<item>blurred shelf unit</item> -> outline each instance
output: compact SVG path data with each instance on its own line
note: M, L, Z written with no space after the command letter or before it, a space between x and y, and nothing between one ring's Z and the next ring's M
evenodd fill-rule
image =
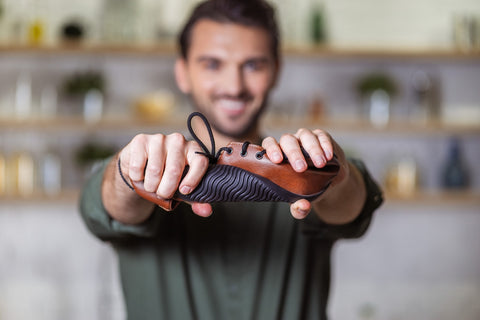
M296 129L300 126L309 128L320 127L326 130L340 132L377 133L393 133L421 135L438 134L480 134L480 125L461 125L447 124L440 121L419 122L395 121L383 126L375 126L366 120L352 119L323 119L316 121L300 117L285 117L269 114L264 118L264 124L267 130L288 129ZM106 117L101 120L94 122L85 121L82 117L66 117L19 119L0 118L0 132L32 130L46 132L66 131L95 132L114 131L128 129L140 129L145 130L163 128L172 128L180 130L185 128L187 115L177 114L159 120L154 120L132 116L114 117Z
M453 134L480 134L480 124L458 125L445 123L441 121L431 120L427 122L417 122L397 120L389 122L388 124L381 126L374 125L369 121L365 119L352 118L336 119L323 118L319 120L313 120L309 118L286 116L281 116L269 114L265 119L264 123L266 127L270 129L285 128L294 130L300 127L315 128L319 127L328 131L335 132L370 133L398 133L408 135L417 135L444 134L448 135Z
M445 205L464 206L480 206L480 192L471 190L451 191L441 191L419 190L412 195L402 195L387 193L385 195L385 205L420 205L431 206L437 205L441 206ZM80 195L80 190L69 189L71 190L62 190L59 194L48 195L39 192L28 195L22 195L18 194L12 195L0 195L0 202L4 204L25 204L60 203L73 204L77 203Z
M26 131L59 134L70 132L75 133L108 132L129 134L133 131L151 132L163 128L186 130L186 115L181 112L175 112L164 119L154 120L143 118L128 114L113 117L108 115L95 122L89 122L80 116L59 116L47 118L30 117L26 118L4 117L0 119L0 135L7 133L17 134ZM380 127L372 125L369 121L356 118L332 118L324 117L316 119L271 112L263 119L266 130L274 131L289 129L296 129L301 126L310 128L317 127L336 133L341 132L359 134L399 134L408 138L412 135L430 136L435 135L480 135L480 124L460 125L438 121L431 121L419 123L397 120ZM471 51L467 52L444 49L403 49L399 50L375 48L336 48L321 46L293 46L285 45L283 52L286 57L305 59L322 59L344 61L354 59L362 63L369 60L400 61L410 62L435 60L446 64L480 62L480 51ZM172 58L177 54L176 44L172 42L153 45L76 45L35 46L13 45L0 45L0 56L19 56L34 57L43 56L47 57L70 56L74 59L79 56L91 57L116 55L129 57ZM413 195L405 196L386 193L386 203L393 205L431 205L480 206L480 197L479 190L448 191L420 190ZM66 190L52 196L41 193L35 193L28 195L0 195L0 202L24 205L40 203L74 203L78 201L79 190Z
M426 205L430 206L435 205L441 206L445 205L462 206L480 206L480 193L476 190L465 189L467 190L454 190L450 191L444 190L437 190L433 191L427 190L419 190L410 195L402 195L390 193L385 193L385 203L391 205Z
M186 127L186 116L182 117L179 116L171 117L161 120L152 120L144 118L132 117L125 116L125 117L106 118L93 122L85 121L83 117L79 116L72 116L68 117L58 117L46 119L24 119L20 120L16 119L0 119L0 132L11 131L9 132L19 131L23 131L58 132L99 132L116 131L128 129L130 130L139 129L145 130L163 128L167 127L178 128Z
M59 193L50 195L40 192L35 192L31 194L4 194L0 195L0 202L3 204L23 204L27 205L32 204L53 203L57 204L59 203L74 204L78 202L80 194L80 190L69 189L71 190L63 190Z
M303 46L295 46L285 45L282 51L286 56L312 58L330 58L337 59L347 58L404 59L409 60L416 59L443 59L480 60L480 50L463 51L459 50L442 48L420 48L416 49L388 48L356 48L320 46L307 45ZM61 45L43 46L21 45L14 45L0 44L0 53L14 53L37 54L55 55L70 54L84 54L103 55L107 54L130 55L147 55L172 56L177 53L177 45L172 42L166 42L164 43L149 45L96 45L85 44L73 45L69 44Z

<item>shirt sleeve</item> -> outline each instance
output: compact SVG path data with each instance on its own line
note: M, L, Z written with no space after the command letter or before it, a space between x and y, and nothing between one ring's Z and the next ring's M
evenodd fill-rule
M372 219L373 213L383 202L383 195L381 190L377 183L373 179L362 161L357 159L349 159L352 164L356 166L361 173L366 187L367 198L360 214L352 222L341 225L334 225L325 223L315 215L310 214L302 223L302 229L303 233L316 237L335 239L346 238L359 238L365 233L369 226Z
M108 163L111 159L102 162L97 169L90 177L84 187L80 199L80 213L89 231L102 240L106 241L127 239L133 237L139 237L148 238L154 236L157 228L158 216L154 213L143 223L135 225L129 225L123 224L112 218L106 210L103 204L101 196L101 187L104 173Z

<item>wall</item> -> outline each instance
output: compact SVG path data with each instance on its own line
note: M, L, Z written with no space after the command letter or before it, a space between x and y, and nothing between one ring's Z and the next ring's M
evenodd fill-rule
M366 236L359 240L338 242L334 252L334 266L330 312L333 320L368 319L365 313L372 313L370 319L471 320L480 318L478 302L480 295L480 261L476 253L479 242L480 212L478 202L460 203L388 203L379 210ZM0 212L0 320L45 319L123 319L124 314L115 257L109 246L94 239L87 231L79 218L75 199L56 201L1 201ZM290 116L303 114L312 98L318 94L325 100L328 114L337 118L358 116L359 102L353 88L356 77L370 70L383 70L391 74L398 83L402 94L394 102L394 113L400 117L405 117L413 105L410 80L413 72L420 69L438 78L441 86L443 107L450 112L455 112L465 106L479 109L480 66L477 59L447 58L393 59L357 58L316 58L301 56L288 56L277 88L272 97L272 110ZM479 1L403 1L399 7L398 2L375 0L362 1L328 0L325 4L328 15L331 44L339 47L442 48L450 46L451 16L455 12L480 14ZM171 69L173 57L105 55L85 55L11 54L0 52L0 105L2 112L7 112L13 98L10 93L20 72L31 72L36 100L45 83L60 83L64 76L78 70L98 68L104 71L109 81L107 103L107 115L128 113L133 100L140 95L161 88L167 88L177 94L181 105L187 104L175 88ZM392 157L405 153L414 154L420 164L422 185L438 191L440 169L446 153L446 144L451 132L384 132L380 140L378 132L358 132L332 129L332 133L341 144L366 161L374 176L382 182L385 169ZM26 131L26 139L15 140L20 131L1 130L0 143L1 148L15 148L34 137L33 148L40 148L42 143L52 143L65 150L74 148L87 138L102 139L120 145L133 135L133 131L96 134L74 131L60 134L55 131L39 134L34 129ZM95 26L102 2L90 0L70 2L51 0L41 2L52 15L52 25L59 25L66 16L81 16ZM278 1L283 18L285 33L290 43L304 43L306 39L305 21L310 2ZM167 33L173 33L182 20L187 2L170 1L148 11L151 15L144 23L151 24L158 9ZM480 151L478 131L463 134L462 140L475 191L480 189ZM65 153L67 175L73 170L71 154ZM77 185L80 177L76 175L68 177L67 185ZM8 0L9 4L28 6L32 1ZM268 132L278 136L283 129L268 127ZM50 42L55 36L55 27L48 30ZM154 1L141 0L145 5L155 7ZM19 9L11 18L24 13ZM287 17L284 12L293 12Z
M400 206L388 203L377 212L370 229L365 237L359 240L342 241L336 245L334 256L333 286L330 307L331 319L414 319L425 320L452 319L471 320L478 319L480 315L480 307L478 303L480 296L480 259L478 253L480 219L478 207L460 203L424 206ZM368 309L370 317L364 315Z
M273 0L278 9L281 20L284 37L289 43L305 43L308 39L309 15L313 7L323 3L326 12L327 24L330 43L334 46L349 47L426 48L450 47L452 43L452 27L455 14L480 16L480 3L475 0L440 0L402 1L401 5L395 0L364 0L360 1L338 0ZM98 39L101 26L102 12L104 1L87 0L66 2L61 0L4 0L6 9L12 7L12 14L3 21L4 26L18 19L33 19L37 17L48 17L49 25L47 32L48 40L53 42L57 35L57 28L67 19L74 18L80 19L88 25L91 38ZM135 10L130 10L130 14L134 14L140 41L148 41L155 38L155 29L161 28L166 35L174 35L183 22L192 5L200 1L195 0L171 1L137 0ZM126 0L117 0L118 4Z

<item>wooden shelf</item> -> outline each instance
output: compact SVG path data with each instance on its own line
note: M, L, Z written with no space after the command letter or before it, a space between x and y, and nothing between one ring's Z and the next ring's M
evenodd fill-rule
M383 127L376 127L367 121L352 119L320 119L315 121L301 117L283 116L268 114L263 121L266 129L271 131L288 129L295 130L301 127L320 128L331 131L344 132L378 133L421 134L480 134L480 125L459 125L447 124L437 121L433 121L426 124L421 123L393 122ZM186 120L188 115L179 113L163 119L153 120L132 116L127 116L106 118L97 122L87 122L81 117L68 117L28 119L0 119L0 133L7 130L52 131L109 131L135 129L140 129L148 130L162 128L171 128L183 131L186 127Z
M339 48L324 46L318 46L306 45L304 46L286 46L284 52L289 56L295 56L317 58L342 59L351 58L380 59L391 59L400 60L404 59L408 60L427 59L443 59L480 60L480 50L472 51L467 52L453 49L439 48L420 48L416 49L394 48Z
M29 204L36 203L34 204L51 203L55 204L62 203L77 203L80 195L80 190L70 189L72 190L63 190L60 194L48 195L40 192L28 195L22 195L18 194L10 195L0 195L0 202L3 204Z
M464 191L417 191L414 195L408 196L404 196L387 193L385 195L385 204L390 205L405 205L424 206L422 205L433 206L451 205L460 206L478 206L480 209L480 190L466 190ZM59 194L55 195L35 194L27 196L15 195L0 195L0 202L4 204L28 204L37 203L41 204L45 203L74 203L78 201L80 194L80 190L66 190Z
M172 43L161 43L163 44L147 45L95 45L91 44L79 45L58 45L40 46L18 45L0 45L0 53L22 53L29 54L52 55L123 55L151 55L153 56L172 55L176 54L176 46Z
M81 117L68 117L28 119L0 119L0 133L5 130L40 131L55 131L112 131L133 129L137 128L146 130L156 128L168 127L181 128L186 127L186 120L187 116L181 117L179 116L171 117L161 120L154 120L136 117L128 117L105 118L96 122L87 122Z
M443 59L480 60L480 50L472 51L467 52L453 49L441 48L420 48L416 49L392 48L338 48L326 46L321 46L309 45L299 46L285 45L282 50L285 55L295 57L325 58L334 59L357 58L394 59ZM162 56L162 55L173 56L177 54L177 48L174 40L166 43L135 45L106 45L98 44L64 45L32 46L24 45L0 45L0 54L11 53L39 54L54 55L70 54L101 55L133 55Z
M443 123L440 121L431 121L427 123L418 123L402 121L392 122L385 126L378 127L365 120L351 119L332 119L324 118L316 120L308 119L302 117L288 116L281 116L270 114L264 120L264 124L267 129L274 130L289 128L295 130L301 127L314 128L321 128L332 132L375 133L388 133L411 134L415 135L424 134L437 134L441 133L448 134L480 134L480 125L456 125Z
M398 205L454 205L477 206L480 208L480 190L466 190L450 191L440 190L434 191L420 190L411 195L399 195L386 192L385 197L386 203Z

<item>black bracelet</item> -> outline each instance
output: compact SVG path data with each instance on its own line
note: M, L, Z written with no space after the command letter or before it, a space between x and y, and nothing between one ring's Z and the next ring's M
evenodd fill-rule
M119 155L117 164L118 166L118 170L120 175L122 179L128 187L132 190L134 190L133 186L130 185L124 176L121 169L121 162L120 157Z

